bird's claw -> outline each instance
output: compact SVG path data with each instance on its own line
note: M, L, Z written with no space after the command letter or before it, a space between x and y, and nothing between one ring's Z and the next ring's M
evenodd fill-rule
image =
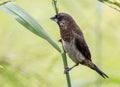
M64 74L67 74L71 69L67 67L66 67L64 71Z

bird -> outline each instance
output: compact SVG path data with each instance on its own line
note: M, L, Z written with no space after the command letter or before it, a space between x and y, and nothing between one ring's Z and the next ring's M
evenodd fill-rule
M60 32L61 38L59 41L61 42L64 50L72 61L76 64L72 66L73 67L67 68L69 67L65 68L65 73L67 73L75 67L79 65L80 64L84 65L92 69L93 70L95 70L98 74L104 78L104 79L109 78L106 74L102 71L92 62L91 55L89 48L84 38L83 32L82 31L73 18L73 17L66 13L59 13L55 15L56 16L51 17L51 20L55 21L58 24Z

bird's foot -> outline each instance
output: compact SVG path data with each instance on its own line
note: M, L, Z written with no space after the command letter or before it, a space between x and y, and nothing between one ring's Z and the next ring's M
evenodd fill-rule
M71 69L72 68L66 67L64 71L64 74L67 74Z
M76 64L69 68L70 67L66 67L64 71L64 74L66 74L75 67L79 65L79 63L76 63Z

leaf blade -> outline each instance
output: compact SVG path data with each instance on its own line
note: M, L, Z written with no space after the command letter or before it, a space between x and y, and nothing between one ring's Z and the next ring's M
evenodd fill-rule
M16 20L30 31L33 33L46 40L59 52L61 52L61 49L59 47L51 38L45 31L37 21L24 10L14 3L12 2L8 2L4 4L2 4L0 5L0 9L7 13L12 17L16 19Z

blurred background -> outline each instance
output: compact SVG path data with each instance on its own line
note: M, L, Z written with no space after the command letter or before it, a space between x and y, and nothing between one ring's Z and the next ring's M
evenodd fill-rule
M0 11L0 66L0 87L67 87L66 80L64 73L63 64L61 56L50 44L44 40L30 32L8 15L2 11ZM86 40L89 46L92 55L92 59L95 64L111 78L107 79L104 79L95 72L87 67L80 65L72 70L70 73L72 85L74 87L120 87L120 62L119 64L120 56L120 12L117 11L101 3L96 0L58 0L59 11L67 13L71 15L76 21L82 30L84 34ZM50 16L56 15L52 6L52 0L17 0L14 2L24 9L38 21L45 30L54 40L61 48L61 44L58 41L60 37L59 33L59 29L56 23L50 20ZM68 57L69 66L72 66L74 64Z

